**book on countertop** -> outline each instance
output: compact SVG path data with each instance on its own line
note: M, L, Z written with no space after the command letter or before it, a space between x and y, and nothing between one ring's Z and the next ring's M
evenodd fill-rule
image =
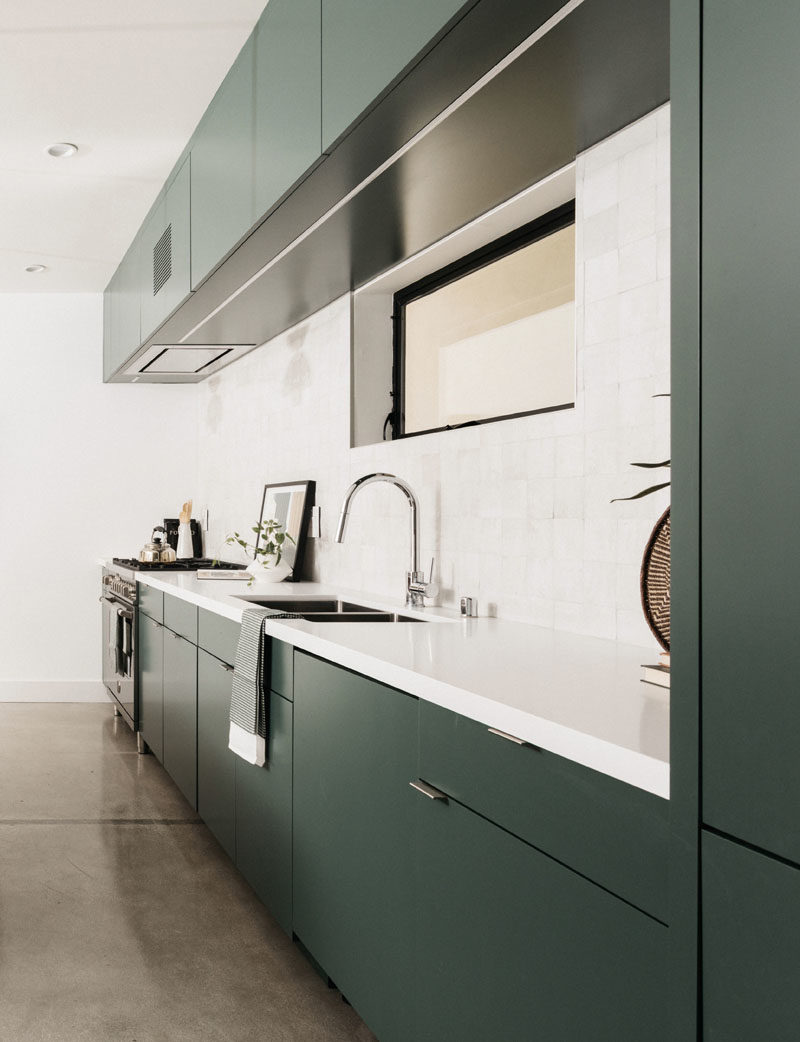
M200 569L195 572L197 579L251 581L254 577L249 573L240 569L232 569L215 568L211 569Z
M668 666L657 664L643 664L641 668L642 672L641 680L647 683L651 683L666 688L670 688L670 671Z

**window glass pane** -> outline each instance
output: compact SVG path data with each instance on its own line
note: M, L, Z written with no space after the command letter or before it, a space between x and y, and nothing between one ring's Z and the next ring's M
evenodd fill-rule
M404 378L405 382L405 434L477 420L493 418L572 404L575 397L574 303L574 223L406 304L404 318L405 340Z

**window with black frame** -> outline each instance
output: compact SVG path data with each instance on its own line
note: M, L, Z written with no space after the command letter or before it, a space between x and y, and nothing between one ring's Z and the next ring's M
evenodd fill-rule
M392 433L395 438L571 407L575 400L575 209L573 201L394 294L394 336Z

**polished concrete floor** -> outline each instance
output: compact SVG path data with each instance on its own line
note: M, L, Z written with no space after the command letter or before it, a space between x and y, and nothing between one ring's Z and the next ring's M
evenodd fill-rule
M335 991L330 990L272 919L152 755L139 757L132 733L108 706L92 704L0 704L0 1039L4 1042L269 1042L366 1042L375 1038Z

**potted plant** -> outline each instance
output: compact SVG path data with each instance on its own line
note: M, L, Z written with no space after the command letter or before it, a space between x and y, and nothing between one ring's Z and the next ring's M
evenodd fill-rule
M274 519L263 519L250 529L255 535L255 542L251 544L239 533L235 532L224 541L229 545L238 545L252 560L248 566L253 576L248 585L255 581L280 582L292 575L292 567L282 559L286 544L296 542L280 522Z

